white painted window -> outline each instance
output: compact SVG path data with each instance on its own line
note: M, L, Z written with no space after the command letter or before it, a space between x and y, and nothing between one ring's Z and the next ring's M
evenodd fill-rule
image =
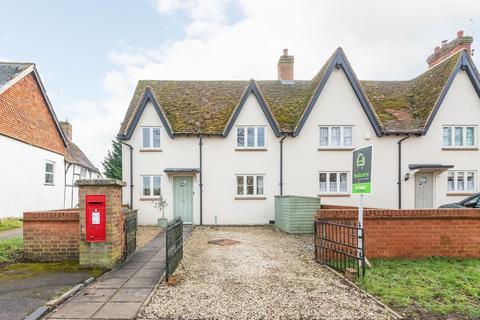
M320 193L346 194L349 192L348 183L348 172L319 172L319 187Z
M160 148L160 127L142 127L142 148L146 149L151 148Z
M447 178L447 191L450 192L477 192L476 171L456 171L452 170L448 171Z
M160 196L161 182L161 176L157 175L143 175L142 177L141 175L142 185L142 196L145 197L156 197Z
M265 148L266 144L265 130L265 126L237 126L236 131L237 137L236 142L237 140L237 148Z
M48 159L45 163L45 176L44 183L49 185L53 185L54 183L54 173L55 163L52 161L48 161Z
M87 169L82 167L81 166L80 173L80 177L83 178L87 177Z
M477 129L476 126L443 126L443 147L466 148L477 147L477 142L476 133Z
M321 148L344 148L353 147L353 126L319 126L319 143Z
M237 191L237 196L245 197L254 196L265 196L265 175L236 175Z

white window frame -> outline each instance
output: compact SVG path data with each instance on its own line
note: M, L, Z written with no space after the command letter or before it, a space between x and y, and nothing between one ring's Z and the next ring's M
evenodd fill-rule
M442 147L445 149L467 149L478 148L478 132L477 125L443 125L442 128ZM455 129L458 128L462 128L462 145L460 146L456 146L455 143ZM474 136L474 141L473 145L468 146L467 144L466 146L467 138L467 128L473 128ZM445 128L450 128L451 132L450 141L450 145L445 145L444 142L444 132Z
M142 127L141 128L141 149L146 150L160 150L162 145L162 140L161 127L159 126L144 126ZM153 146L153 142L154 134L153 136L154 129L159 129L159 137L160 143L159 141L159 146L155 147ZM144 129L149 129L149 146L144 146Z
M44 184L53 186L55 183L55 162L50 160L45 160L44 165ZM47 164L51 164L52 166L52 172L48 172L46 166L47 168ZM52 177L52 181L50 182L47 181L47 176L51 176Z
M158 175L152 174L146 174L140 176L141 183L140 196L143 199L156 199L160 198L162 187L162 176L157 174ZM160 194L158 195L154 195L154 177L159 177L160 179ZM148 195L144 195L145 184L144 183L144 178L148 178L147 177L149 178L149 184L148 188L150 192L150 194Z
M322 195L333 195L331 194L340 195L349 195L350 193L351 184L350 179L350 172L348 171L319 171L317 176L318 178L318 186L319 194ZM347 186L346 191L340 191L340 175L342 174L346 174L346 180ZM336 175L337 183L337 189L334 191L331 190L330 179L330 175ZM321 190L320 183L320 175L325 173L326 177L326 190Z
M319 125L318 128L318 148L321 149L345 149L352 150L354 149L355 141L355 126L351 125ZM340 145L336 146L332 145L332 128L338 128L336 127L340 128ZM350 145L345 145L344 142L344 136L345 138L344 132L345 128L351 128L352 136L352 144ZM321 138L320 133L322 128L327 128L328 130L328 143L326 146L322 146L321 143Z
M477 192L477 171L475 170L448 170L447 173L447 193L454 194L456 193L461 194L472 194ZM473 190L468 190L468 184L467 177L469 173L473 173L474 177L474 186ZM459 191L458 186L458 179L459 173L463 173L463 177L464 189ZM453 173L454 181L454 186L453 190L449 190L449 183L448 179Z
M236 198L265 198L266 196L266 185L265 174L236 174L235 177L235 192ZM253 194L247 194L247 176L253 176L254 179L253 184ZM262 177L263 179L263 193L259 194L257 188L257 181L258 177ZM239 176L243 178L243 194L239 194L238 191L238 180Z
M83 167L80 167L80 178L86 178L88 173L87 169Z
M267 147L267 141L266 137L267 131L266 126L262 125L238 125L235 129L235 144L237 149L266 149ZM248 128L253 128L254 130L254 146L248 146L247 144L248 136L247 131L248 133ZM259 147L258 143L258 128L263 128L264 132L264 145ZM243 146L238 144L238 130L239 128L243 128L244 135L243 140L244 138L244 142Z

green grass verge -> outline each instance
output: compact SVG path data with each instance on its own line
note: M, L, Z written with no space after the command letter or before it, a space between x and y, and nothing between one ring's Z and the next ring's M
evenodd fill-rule
M0 220L0 231L3 231L12 229L21 228L23 224L21 220L17 218L3 218L1 219Z
M14 238L12 239L4 240L0 240L0 264L11 263L21 259L23 251L23 238Z
M391 260L371 260L373 268L367 270L365 278L359 280L359 285L368 292L378 297L384 302L397 309L402 310L410 316L420 312L425 312L438 315L457 314L472 319L480 319L480 259L468 259L462 260L443 258L426 258L428 259L412 260L399 259Z
M95 277L99 277L105 271L100 268L90 268L86 269L81 267L78 262L72 261L68 261L66 262L56 262L34 263L18 263L12 264L0 269L0 280L13 279L27 278L33 276L44 273L61 272L88 272L91 276Z

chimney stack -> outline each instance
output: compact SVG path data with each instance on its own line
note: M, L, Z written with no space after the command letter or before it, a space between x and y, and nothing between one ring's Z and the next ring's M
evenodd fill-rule
M60 121L59 123L66 137L69 141L72 141L72 124L67 121Z
M449 42L446 40L442 41L441 46L436 46L433 53L426 60L430 69L447 59L456 53L462 50L466 50L468 54L472 54L471 45L474 39L470 36L465 36L463 30L458 31L455 39Z
M284 49L283 51L283 55L279 57L278 64L278 80L282 81L282 83L293 83L294 77L294 57L289 55L288 54L288 49Z

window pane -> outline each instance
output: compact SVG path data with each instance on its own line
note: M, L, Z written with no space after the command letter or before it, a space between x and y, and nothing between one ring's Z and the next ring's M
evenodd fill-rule
M331 142L332 146L340 146L340 141L341 137L340 133L341 129L340 127L332 127L331 130Z
M332 192L337 192L337 174L335 173L330 173L329 176L330 187L329 191Z
M265 145L265 128L263 127L257 127L257 146L260 147L264 147Z
M155 148L159 148L160 146L160 128L153 128L152 131L153 129L152 135L153 133L153 147Z
M475 191L475 178L474 180L475 175L474 172L468 172L467 175L467 190L470 191Z
M464 191L464 172L457 172L457 191Z
M255 146L254 143L255 128L253 127L248 127L247 130L247 146L249 147L253 147Z
M249 195L253 195L254 193L254 176L248 176L246 177L247 183L247 190L246 194Z
M259 195L263 195L264 193L264 177L262 176L257 176L257 182L256 180L257 185L256 194Z
M443 130L443 146L451 146L452 128L450 127L444 127Z
M148 176L144 176L143 178L142 176L143 190L143 196L149 196L151 195L150 190L150 177Z
M244 195L244 176L237 176L237 195Z
M45 176L45 183L49 184L53 184L53 174L50 173L46 173Z
M463 144L463 127L455 127L455 146L462 146Z
M328 146L328 127L320 127L320 146Z
M150 128L143 128L142 133L143 131L143 148L149 148L150 146Z
M160 176L154 176L153 179L153 195L158 196L160 196L161 185L161 181Z
M47 162L45 167L45 171L49 173L53 173L54 169L53 171L53 163Z
M474 146L474 140L475 142L474 135L474 127L467 127L466 130L466 145L469 146Z
M242 127L237 127L237 146L242 147L244 146L245 139L244 138L244 128Z
M353 132L352 127L344 127L343 130L343 145L346 146L352 146L353 144Z
M320 188L320 192L327 192L327 174L325 173L321 173L319 174Z
M454 191L454 172L448 172L447 181L447 190L450 191Z
M348 190L347 173L340 173L340 192L347 192Z

